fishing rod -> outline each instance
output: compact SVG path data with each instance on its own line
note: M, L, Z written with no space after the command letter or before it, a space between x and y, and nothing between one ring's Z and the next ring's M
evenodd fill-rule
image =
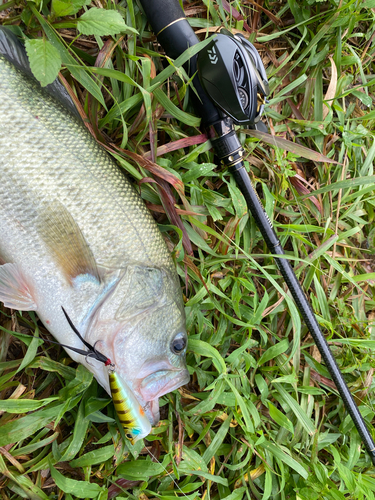
M263 125L260 119L264 109L264 103L269 93L268 82L263 64L254 46L241 35L232 35L227 30L213 36L210 43L196 56L190 59L186 68L190 76L194 76L192 83L197 94L192 93L192 101L197 113L202 117L202 125L211 141L215 153L223 164L228 167L243 195L250 211L271 253L281 257L274 257L278 268L285 281L302 316L318 348L348 412L352 419L375 466L375 444L323 334L312 309L288 259L282 257L285 253L269 218L265 211L253 186L244 165L244 151L235 130L234 124L248 124L252 128L262 129ZM169 57L176 59L188 48L198 43L198 39L186 18L178 0L139 0L142 6L149 22L159 42Z

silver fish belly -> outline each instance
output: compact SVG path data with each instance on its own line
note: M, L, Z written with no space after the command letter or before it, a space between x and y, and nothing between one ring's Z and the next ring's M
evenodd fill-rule
M10 307L22 310L35 310L46 327L60 343L84 348L81 342L69 328L61 309L62 305L85 339L113 361L117 371L145 407L150 423L155 424L159 418L158 397L188 382L189 376L185 363L186 329L182 296L175 267L164 241L151 215L129 182L114 162L89 134L81 122L42 89L39 84L26 76L0 55L0 262L0 300ZM68 352L72 358L84 364L93 372L99 383L109 391L108 372L100 363L87 363L84 356Z

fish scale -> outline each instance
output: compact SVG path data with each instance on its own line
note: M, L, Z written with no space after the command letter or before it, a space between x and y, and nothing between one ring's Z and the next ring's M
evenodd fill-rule
M37 85L12 68L13 79L9 83L9 72L3 67L9 64L4 62L0 70L1 83L8 81L6 96L1 95L2 103L2 122L11 124L9 132L0 134L0 148L5 152L2 163L6 165L11 157L15 175L8 177L10 182L0 185L0 196L5 197L8 193L8 201L19 220L29 220L29 214L18 205L19 191L22 186L28 193L34 187L30 181L30 169L39 181L37 197L41 199L55 198L57 193L63 203L69 203L68 208L81 226L90 234L90 244L95 252L96 247L101 254L105 249L102 264L108 266L126 264L126 260L134 260L135 255L143 262L148 260L150 264L172 268L170 255L154 222L144 204L128 181L113 162L75 118L65 114L62 121L60 109L56 109L56 104L48 94L43 99L31 100L37 89ZM122 238L118 238L118 233L126 226L126 233ZM46 177L45 170L46 162L51 174ZM62 149L60 143L69 145L68 151ZM84 199L84 210L79 200ZM28 118L25 124L25 112ZM112 210L115 203L117 210ZM101 187L104 181L106 188ZM118 262L120 256L123 262Z
M61 308L65 309L85 340L92 345L96 343L101 352L115 363L116 372L133 393L153 425L158 421L158 397L188 382L189 376L185 363L186 329L182 294L175 266L162 236L152 216L130 182L106 152L97 143L79 119L69 112L35 81L16 68L0 54L0 261L6 264L0 267L0 300L10 307L23 310L35 310L47 329L63 344L85 350L85 346L69 327ZM72 358L84 364L92 371L101 385L110 393L108 371L103 364L88 362L83 355L69 352ZM183 338L183 349L175 350L174 345L180 345ZM0 38L5 35L5 28L0 28Z

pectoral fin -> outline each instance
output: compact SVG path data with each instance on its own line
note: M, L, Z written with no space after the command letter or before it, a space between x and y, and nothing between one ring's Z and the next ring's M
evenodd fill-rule
M39 218L38 225L38 230L44 242L57 266L62 270L67 280L70 284L74 284L75 277L82 275L90 275L99 283L100 277L97 265L94 256L79 227L64 205L61 202L57 201L47 205L47 206Z
M26 311L36 310L37 308L34 298L33 288L27 281L27 280L20 269L17 264L9 263L0 266L0 301L3 302L6 307L19 310Z

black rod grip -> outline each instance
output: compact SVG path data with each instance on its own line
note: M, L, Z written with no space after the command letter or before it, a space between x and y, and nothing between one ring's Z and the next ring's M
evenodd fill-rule
M161 30L177 20L186 17L178 1L174 0L139 0L142 6L148 20L155 34L158 35Z
M147 18L162 47L171 58L175 59L185 51L189 47L198 43L199 41L190 25L186 19L184 13L177 0L139 0L145 12Z
M159 42L168 56L174 59L178 58L185 50L199 42L199 40L195 34L177 0L139 0ZM202 117L202 125L205 127L221 120L218 110L203 90L197 74L193 79L193 84L197 94L191 90L191 100L198 115ZM195 56L184 66L190 77L197 73L197 57Z
M352 419L361 437L374 465L375 465L375 444L370 434L359 410L347 385L325 338L320 328L314 313L298 280L290 263L287 259L279 258L275 257L276 263L311 334L318 348L348 412ZM244 196L249 209L270 251L274 254L281 255L285 255L278 238L252 184L248 174L243 166L239 165L234 168L230 169L235 179L237 184Z

